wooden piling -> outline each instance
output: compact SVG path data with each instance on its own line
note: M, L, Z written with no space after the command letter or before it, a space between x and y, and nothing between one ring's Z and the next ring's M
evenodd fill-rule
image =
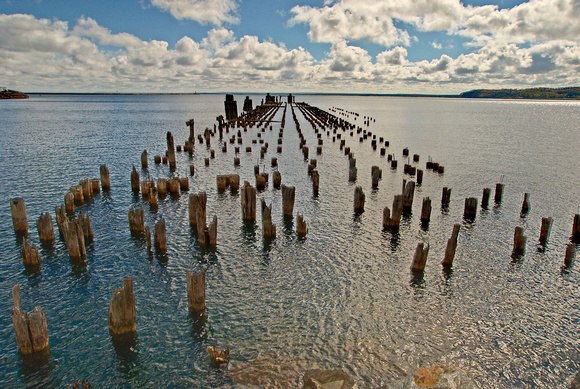
M80 180L79 185L81 187L85 201L89 201L93 196L92 186L90 180L91 179L85 178L87 179Z
M185 177L179 177L178 180L179 180L180 190L184 191L188 191L189 189L189 180L187 176Z
M307 234L308 232L307 226L302 214L298 213L297 214L297 228L296 226L297 233L299 236L303 236Z
M256 216L256 189L251 186L249 182L245 181L244 185L241 190L241 198L242 216L243 220L255 220Z
M272 167L277 167L278 165L277 159L276 157L272 157L271 164Z
M227 364L229 363L230 353L230 349L228 346L226 350L221 350L211 347L213 346L208 346L207 349L209 355L212 362L212 366L217 368L218 367L223 364Z
M148 167L147 150L144 150L142 154L141 155L141 161L142 167L143 169L147 169Z
M526 236L524 236L522 227L519 226L515 228L514 237L514 243L513 254L516 255L523 255L525 252L526 240L527 240Z
M28 227L26 209L25 202L23 198L14 198L10 200L13 225L15 232L19 234L28 234Z
M53 225L52 220L51 214L47 212L41 214L37 222L37 226L39 238L42 242L46 243L50 243L54 241L55 237Z
M450 203L451 191L452 189L447 187L443 187L442 192L442 197L441 201L442 205L447 205Z
M458 236L461 226L460 224L455 224L453 230L452 235L450 239L448 239L447 245L444 258L442 262L443 267L448 268L452 266L457 246Z
M160 252L165 252L167 248L166 231L166 225L163 217L162 219L156 222L154 232L154 242L156 250Z
M349 181L354 182L352 181L356 181L357 177L357 168L355 167L350 167L349 170Z
M272 205L267 206L265 200L261 199L262 222L263 230L263 234L264 238L270 239L274 239L276 236L276 226L272 222L271 211L272 213Z
M295 200L295 187L282 185L281 187L282 191L283 211L283 215L286 217L290 217L293 215L293 211Z
M138 193L139 192L140 182L140 178L139 174L136 169L134 165L133 166L133 170L131 174L131 186L132 190L134 193Z
M41 263L41 261L38 249L36 245L31 243L25 238L23 238L22 247L22 259L24 264L27 269L32 270L39 270Z
M429 250L429 243L424 248L424 243L419 243L416 249L411 266L411 271L416 272L420 272L420 273L424 272Z
M411 181L410 181L406 183L406 184L403 191L403 211L406 212L411 212L414 196L415 186L415 182Z
M571 239L575 242L580 242L580 214L575 214L574 217L572 231Z
M354 211L356 212L360 212L364 211L365 199L365 195L363 190L361 186L357 186L355 189L354 194Z
M78 260L86 256L86 250L84 238L84 235L81 224L74 218L68 221L68 226L64 229L66 229L66 244L71 260Z
M416 178L417 182L417 185L422 185L423 177L423 170L419 169L417 169L416 174L417 174Z
M179 180L177 177L173 177L167 181L167 189L171 196L179 196L180 191L179 193L180 184Z
M90 219L88 214L86 215L85 216L81 210L78 217L78 220L82 229L83 235L85 239L89 241L93 240L94 236L90 222Z
M568 244L566 247L565 255L564 264L567 268L571 267L574 262L576 254L576 249L574 244Z
M35 353L39 353L49 348L49 343L48 330L46 318L40 307L36 307L30 315L26 312L20 310L20 302L21 302L19 285L12 288L13 294L13 300L15 303L12 314L12 319L19 351L22 355L27 355Z
M237 174L230 174L228 180L228 184L230 187L231 191L235 192L236 191L239 189L240 184L240 176Z
M100 168L100 174L102 190L103 192L108 191L110 191L111 187L110 180L109 171L106 165L101 165Z
M540 239L539 237L540 244L545 245L548 241L551 230L553 219L550 217L546 218L542 218L540 237Z
M487 209L489 204L489 200L491 192L491 188L484 188L483 191L482 197L481 206L483 209Z
M256 189L259 190L264 190L266 185L266 181L265 176L264 176L260 174L256 174L255 177L256 185Z
M151 238L151 234L150 227L148 226L146 226L144 230L144 233L146 241L146 246L148 251L151 251L152 245Z
M377 166L372 166L371 170L372 180L372 187L377 189L379 181L382 177L382 170Z
M198 213L200 213L204 228L206 224L206 211L207 197L206 192L203 191L196 194L190 194L189 197L188 210L189 208L189 220L191 226L196 226L198 218Z
M521 213L523 215L527 214L530 208L530 204L529 199L530 195L529 193L525 193L524 195L524 199L522 204Z
M421 215L421 221L425 223L430 221L431 209L431 201L429 197L428 197L423 198L423 199Z
M166 197L167 193L167 190L168 180L164 178L158 178L157 185L157 195L161 198L162 198Z
M225 191L225 190L228 185L229 176L227 175L218 175L216 176L216 180L217 188L218 192L222 192Z
M69 214L74 214L74 195L73 193L69 191L64 197L64 201L66 212Z
M59 231L60 236L64 239L66 236L68 225L68 219L65 213L65 206L61 204L60 208L59 206L55 207L55 217Z
M82 188L83 187L79 185L75 185L70 187L70 193L72 193L74 197L74 202L80 204L84 203L84 196Z
M319 192L319 174L317 170L313 170L312 175L313 194L316 196Z
M279 171L275 171L274 173L273 171L273 187L277 189L279 189L281 184L281 174Z
M176 169L176 161L175 152L172 150L168 150L167 155L168 163L171 171Z
M190 176L194 176L195 172L195 167L192 163L190 166L189 164L189 172Z
M496 185L495 192L494 200L496 204L497 204L501 203L503 194L504 186L505 185L501 183L497 183Z
M91 179L90 181L92 186L92 190L93 194L101 193L100 192L100 180L98 179Z
M132 277L128 277L124 279L123 286L114 291L109 306L108 320L110 333L116 335L131 333L136 331L136 320L135 297L133 290Z
M476 217L477 209L477 198L467 198L465 199L464 212L464 218L469 219L473 219Z
M204 311L206 306L205 295L205 278L206 272L202 269L199 274L191 272L186 272L187 287L188 305L189 309L195 311Z
M239 157L235 157L234 160L234 166L240 166L240 159Z
M134 209L131 205L128 212L128 219L129 223L130 231L134 233L141 233L145 230L144 219L144 209Z
M217 232L218 220L217 215L214 215L214 217L207 230L207 235L208 233L207 239L209 243L211 246L215 246L217 242Z
M159 155L155 155L154 158L154 163L158 165L161 164L162 160L161 156Z

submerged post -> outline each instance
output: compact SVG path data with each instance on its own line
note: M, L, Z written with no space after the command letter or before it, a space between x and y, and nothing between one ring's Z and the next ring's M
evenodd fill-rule
M453 230L451 238L448 240L444 258L442 264L444 268L449 268L452 266L457 246L458 236L460 230L461 224L455 224Z
M155 225L154 236L154 243L157 250L161 252L165 252L167 248L166 231L166 227L164 218L160 219L162 220L157 221Z
M20 310L21 301L19 284L15 284L12 290L14 306L12 314L12 318L18 347L21 354L26 355L41 352L49 348L49 344L48 330L46 318L40 307L36 307L30 315L26 312Z
M106 165L101 165L100 168L100 173L102 190L105 191L109 191L111 187L110 180L109 171Z
M545 245L547 242L550 234L553 221L554 220L550 217L546 218L542 218L540 237L539 239L540 243L540 244Z
M360 212L364 211L365 199L365 195L363 190L361 186L357 186L355 189L354 194L354 211L356 212Z
M519 226L515 228L514 237L514 243L513 254L517 256L518 255L523 255L525 252L525 247L527 238L524 236L522 227Z
M202 269L199 274L191 272L186 272L187 285L188 305L189 309L195 311L201 311L205 310L206 303L205 300L205 276L206 272Z
M113 292L113 296L110 301L108 319L110 333L117 335L135 332L136 330L136 320L135 297L133 290L132 277L125 278L123 286L117 289Z
M14 230L19 234L28 234L28 228L26 210L25 202L23 198L14 198L10 200L12 217Z
M46 212L47 213L42 213L37 222L37 226L39 238L42 242L49 243L55 240L55 235L52 220L50 213Z
M482 197L481 206L483 209L487 209L489 205L489 200L491 192L491 188L484 188L483 191Z
M307 226L302 214L298 213L297 216L297 233L299 236L303 236L307 234L308 231Z
M524 199L522 204L521 213L523 215L527 214L530 208L530 204L529 199L530 195L529 193L525 193L524 195Z
M466 198L465 200L464 213L464 218L473 220L476 216L477 210L477 198Z
M494 200L496 204L497 204L501 203L503 194L504 186L505 185L501 183L497 183L496 185L495 192Z
M293 211L295 199L295 187L282 185L282 189L283 211L283 215L287 217L293 215Z
M416 249L411 267L411 271L416 272L423 272L425 267L429 250L429 243L424 248L424 243L419 243Z
M249 182L245 181L244 185L241 190L241 198L242 216L243 220L255 220L256 216L256 189L251 186Z

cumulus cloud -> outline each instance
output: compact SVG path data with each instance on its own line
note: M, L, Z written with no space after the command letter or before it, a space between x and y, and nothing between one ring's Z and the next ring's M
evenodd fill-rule
M152 5L170 13L175 18L181 20L188 19L204 24L220 25L223 23L239 23L239 18L235 15L238 5L236 0L150 0Z

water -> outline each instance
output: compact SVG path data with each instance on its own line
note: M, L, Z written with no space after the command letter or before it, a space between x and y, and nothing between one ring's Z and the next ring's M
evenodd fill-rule
M205 347L232 348L232 368L270 354L292 368L338 368L356 377L359 387L377 388L419 368L444 363L467 368L483 388L565 387L579 368L580 282L578 268L562 269L564 252L579 205L580 104L576 102L542 102L379 97L299 96L295 98L326 110L334 106L361 114L354 123L363 127L363 114L376 119L367 129L391 142L388 151L400 161L398 170L390 170L387 160L356 136L345 136L357 159L358 181L349 184L347 158L325 133L322 155L315 155L316 135L298 111L297 115L320 174L320 195L314 197L289 107L287 112L282 155L275 152L279 123L262 135L271 148L262 162L257 144L251 154L241 153L241 167L233 167L233 144L224 155L217 137L211 141L217 155L208 168L202 164L210 150L198 143L193 157L177 153L177 176L187 176L190 162L197 168L190 182L190 193L206 190L208 220L219 215L217 248L201 249L187 221L187 194L160 200L157 211L130 190L130 168L135 165L143 178L172 177L168 167L153 165L153 155L164 153L167 130L182 144L189 134L184 122L195 117L197 134L223 114L223 95L190 96L34 96L28 101L0 101L0 260L0 387L59 387L87 378L96 387L233 387L226 369L211 369ZM40 214L61 204L65 193L83 177L98 178L101 163L110 169L112 191L95 196L94 202L75 208L89 214L95 236L83 265L72 264L59 236L51 247L40 246L35 223ZM217 193L215 175L236 173L252 183L255 163L271 174L270 158L277 156L283 184L296 186L295 212L303 212L310 231L304 240L296 238L295 221L282 218L281 191L269 187L257 195L273 205L273 220L279 232L275 241L264 242L260 224L242 223L239 194ZM49 323L50 357L38 360L19 356L11 322L13 284L20 283L24 311L41 306ZM417 166L423 169L429 156L446 167L444 176L425 170L423 185L416 189L412 215L403 219L398 234L382 230L382 211L402 189L404 147L421 156ZM108 331L107 315L110 296L126 276L133 276L137 313L137 337L127 344L113 343ZM31 239L41 249L42 267L37 273L27 273L19 260L21 245L12 228L9 198L25 198ZM129 234L127 211L131 205L144 207L147 226L164 217L167 224L168 253L164 256L148 253L144 241ZM207 320L198 322L188 314L185 271L207 269ZM480 197L484 187L494 187L502 175L505 188L503 202L478 211L475 222L463 221L463 204L465 197ZM440 264L454 223L462 223L453 271L443 273ZM415 248L420 240L431 244L424 277L415 277L408 271ZM511 254L514 227L523 226L528 239L525 257L513 261ZM537 244L542 216L555 219L549 241L544 250ZM424 229L419 220L422 197L433 199L431 223ZM353 192L361 184L367 196L364 214L353 213ZM379 165L384 171L378 190L371 190L371 165ZM519 213L525 191L531 193L531 211L523 218ZM440 205L442 186L453 188L448 210ZM140 170L140 154L146 148L149 154L149 171ZM244 134L243 151L256 137L256 127ZM240 109L244 95L236 97Z

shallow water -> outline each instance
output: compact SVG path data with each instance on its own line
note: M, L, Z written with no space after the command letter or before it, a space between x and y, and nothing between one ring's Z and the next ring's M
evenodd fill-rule
M255 127L248 130L241 149L252 145L252 154L241 152L241 167L233 167L233 144L224 155L218 137L211 139L217 156L207 168L203 163L210 150L197 142L193 157L177 152L177 175L186 176L190 162L197 168L188 193L207 191L207 220L219 215L217 248L201 249L188 223L187 194L160 200L156 211L139 196L132 195L129 176L134 164L144 179L172 176L166 165L154 166L152 157L165 151L167 130L172 132L178 145L188 137L187 119L195 118L197 134L214 123L223 110L224 95L191 96L33 96L27 101L0 101L0 204L0 333L0 387L60 387L83 378L100 387L233 386L226 371L210 368L206 346L232 349L232 366L252 361L261 352L272 353L299 366L338 368L356 377L360 387L378 387L426 365L449 363L469 370L482 387L565 387L579 368L578 337L580 302L579 274L576 268L562 269L564 252L579 203L580 103L339 96L295 96L326 111L333 106L361 114L354 122L391 142L387 151L399 160L399 169L391 170L386 159L370 148L370 139L360 143L357 134L345 137L357 160L358 182L348 182L348 158L325 132L322 155L315 155L316 135L301 113L295 111L320 174L320 194L314 197L289 106L287 111L282 155L275 152L280 123L262 133L270 148L264 160L260 160ZM27 273L19 259L21 245L12 228L9 198L25 198L31 241L39 245L35 222L41 213L60 205L68 189L84 177L98 178L100 164L107 164L111 177L112 191L96 195L92 203L75 208L89 214L95 236L83 265L72 264L59 236L52 246L40 247L42 266L39 272ZM277 156L283 184L296 186L295 212L303 213L310 231L304 240L296 237L295 219L282 218L281 192L270 185L257 195L273 205L273 218L278 234L273 242L264 241L259 223L242 223L239 194L217 193L215 175L235 172L254 185L253 168L256 164L271 174L270 158ZM47 316L50 338L50 357L44 361L19 357L10 316L12 311L11 287L19 282L25 311L40 305ZM397 234L382 230L382 211L401 190L405 147L421 157L417 166L424 169L428 156L446 167L443 176L425 170L423 184L416 189L412 214L404 219ZM111 293L132 275L137 309L137 338L130 344L114 344L108 332L107 315ZM166 219L168 246L167 255L148 254L144 240L130 236L126 214L130 206L143 206L149 227L162 217ZM207 320L198 323L188 315L185 271L206 269ZM474 222L463 220L463 199L480 196L484 187L494 188L503 177L505 188L502 204L479 209ZM440 266L454 223L462 223L453 271L445 273ZM408 269L419 241L429 242L431 248L423 277L414 277ZM511 256L514 227L523 226L528 239L525 256L514 261ZM555 219L547 247L537 246L542 216ZM367 194L364 214L353 213L353 192L359 184ZM421 198L430 196L434 207L428 227L420 225ZM384 169L378 190L371 190L371 165ZM452 187L451 206L442 209L440 202L442 186ZM525 217L519 215L525 192L531 193L531 210ZM149 170L139 169L142 150L149 150ZM368 127L362 124L364 114L375 119ZM244 96L236 96L240 110Z

